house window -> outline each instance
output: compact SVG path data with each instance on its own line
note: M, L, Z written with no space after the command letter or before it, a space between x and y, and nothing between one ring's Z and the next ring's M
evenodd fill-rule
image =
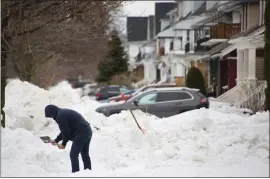
M264 23L264 19L265 5L265 1L263 1L261 0L260 3L261 8L259 9L261 10L260 13L260 18L261 16L260 21L260 25L263 25Z
M175 41L171 40L170 45L170 50L171 52L174 48L174 42Z
M248 25L248 4L245 4L244 8L245 6L244 13L244 18L245 22L244 29L247 29Z
M180 45L180 50L183 50L183 46L182 41L183 40L182 36L179 37Z
M189 42L190 38L190 30L187 30L187 42Z

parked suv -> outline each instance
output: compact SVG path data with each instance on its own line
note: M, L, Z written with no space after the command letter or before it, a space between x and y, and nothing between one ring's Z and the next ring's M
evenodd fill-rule
M107 100L112 101L116 101L116 102L130 99L131 98L134 96L138 95L138 94L151 89L158 88L164 88L173 87L177 87L175 83L164 83L162 84L152 84L144 86L134 92L125 94L123 93L117 97L112 97Z
M125 103L102 106L96 109L96 112L103 113L106 117L116 113L120 113L123 110L134 110L139 109L145 112L155 115L160 118L164 117L168 117L187 111L195 109L204 108L202 107L209 108L209 102L207 98L197 89L174 87L176 88L162 88L150 90L146 91L135 96L126 101Z
M98 92L96 94L96 100L100 101L101 100L106 100L111 97L121 95L119 94L124 93L129 90L126 86L110 85L111 86L106 86L98 90Z

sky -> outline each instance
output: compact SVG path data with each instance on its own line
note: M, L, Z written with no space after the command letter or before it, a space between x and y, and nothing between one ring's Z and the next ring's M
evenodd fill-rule
M154 6L156 1L135 1L127 3L124 7L124 13L129 16L145 16L154 15Z

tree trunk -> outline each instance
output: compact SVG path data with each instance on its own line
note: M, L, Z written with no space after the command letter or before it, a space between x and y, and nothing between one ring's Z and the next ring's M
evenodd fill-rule
M264 13L265 19L265 39L264 56L264 70L265 78L267 82L267 88L265 92L266 96L266 110L269 110L270 106L270 98L269 100L270 94L270 31L269 33L270 25L270 21L269 23L270 17L270 0L266 0L265 15Z
M5 38L5 34L4 30L7 28L8 22L8 16L1 18L2 22L1 23L2 26L1 35L1 112L2 118L1 123L2 127L5 127L6 123L5 118L4 105L5 107L5 96L6 78L6 64L8 49L8 45Z

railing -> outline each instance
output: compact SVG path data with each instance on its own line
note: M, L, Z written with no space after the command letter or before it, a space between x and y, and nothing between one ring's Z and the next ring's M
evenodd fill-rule
M239 108L246 108L252 110L253 112L257 112L258 111L264 106L265 102L265 89L267 88L267 84L266 81L261 82L257 83L259 86L253 90L253 88L247 86L245 89L246 94L247 92L247 97L242 100L241 101L241 102L236 103L235 106Z
M239 24L230 24L220 23L215 25L210 28L210 38L213 39L228 39L233 36L241 32L241 25Z
M238 85L234 87L228 91L224 93L216 99L219 101L221 101L233 94L234 94L235 91L240 90L243 88L243 85Z
M195 52L198 51L204 51L205 50L206 51L211 49L207 46L203 46L201 45L202 43L207 41L211 39L207 37L200 39L196 41Z

